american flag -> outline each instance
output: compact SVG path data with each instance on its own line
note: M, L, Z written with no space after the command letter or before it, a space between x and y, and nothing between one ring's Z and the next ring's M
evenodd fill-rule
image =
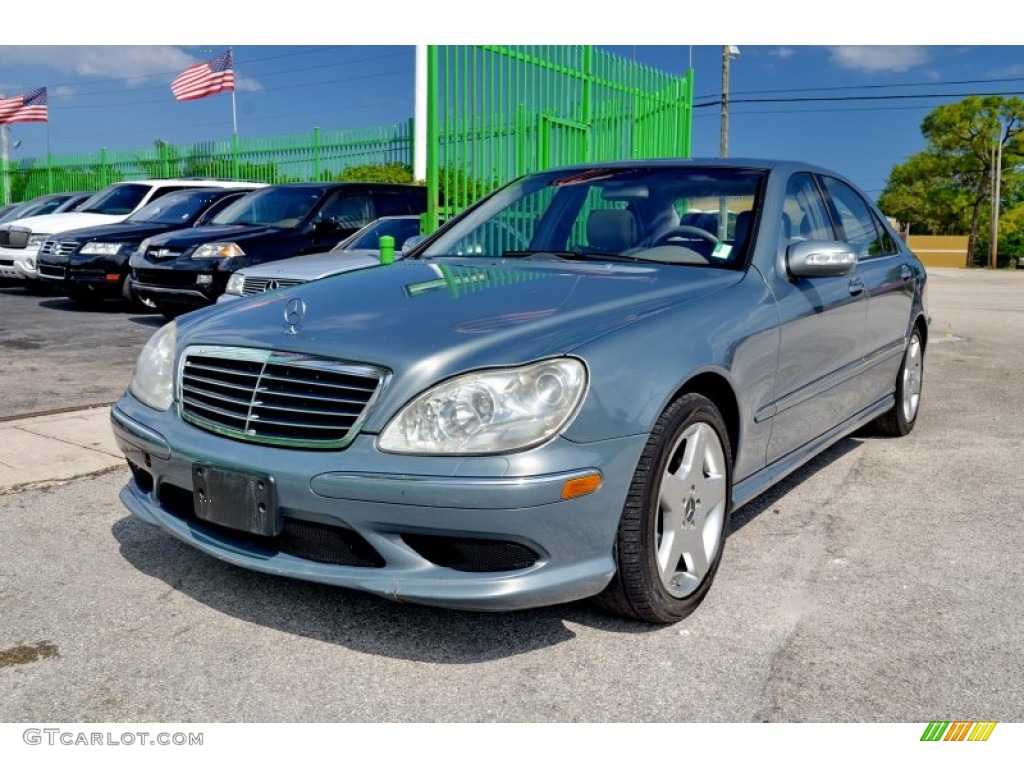
M23 95L5 99L0 99L0 124L20 122L44 122L48 121L47 89L43 87L27 93Z
M222 92L235 90L232 52L229 48L227 52L208 61L191 66L179 75L171 84L172 93L178 101L197 99Z

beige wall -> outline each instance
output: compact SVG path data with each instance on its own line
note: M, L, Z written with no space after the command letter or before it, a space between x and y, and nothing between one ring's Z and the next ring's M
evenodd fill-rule
M907 243L910 248L921 260L926 267L964 267L966 262L968 235L952 236L918 235L910 234Z

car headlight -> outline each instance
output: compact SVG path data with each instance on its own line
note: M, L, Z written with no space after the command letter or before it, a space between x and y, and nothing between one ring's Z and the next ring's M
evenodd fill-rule
M379 448L386 452L421 454L491 454L521 450L540 444L557 434L574 415L586 391L587 375L585 365L575 358L557 358L510 369L488 370L461 375L428 390L403 407L384 429L379 438Z
M166 411L173 401L173 370L176 346L176 322L171 321L153 334L144 346L138 358L130 388L133 395L143 403L157 410Z
M29 246L34 246L38 247L42 245L45 240L52 236L49 234L31 234L28 239L27 244Z
M191 258L196 259L230 258L244 255L244 250L239 246L232 242L214 242L200 245L192 254Z
M93 242L88 242L81 248L80 253L84 255L115 255L119 253L122 247L123 243Z
M239 296L243 295L244 277L241 273L233 273L229 278L225 290L225 294L235 295Z

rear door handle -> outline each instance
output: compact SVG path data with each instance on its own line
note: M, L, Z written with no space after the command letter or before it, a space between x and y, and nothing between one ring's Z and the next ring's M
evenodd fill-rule
M909 266L904 264L901 270L901 278L905 281L909 280L913 277L913 272Z
M849 286L849 290L850 294L855 296L860 294L864 291L865 287L863 281L859 278L855 278L850 281Z

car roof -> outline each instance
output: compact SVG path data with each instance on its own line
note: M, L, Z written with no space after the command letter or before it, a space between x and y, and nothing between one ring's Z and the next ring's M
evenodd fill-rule
M734 168L768 170L804 170L825 173L835 173L830 170L805 161L778 159L735 157L737 158L664 158L640 160L624 160L605 162L596 162L558 167L550 170L559 172L568 171L576 171L581 172L598 169L683 167L706 168ZM538 173L546 173L551 171L542 171Z

